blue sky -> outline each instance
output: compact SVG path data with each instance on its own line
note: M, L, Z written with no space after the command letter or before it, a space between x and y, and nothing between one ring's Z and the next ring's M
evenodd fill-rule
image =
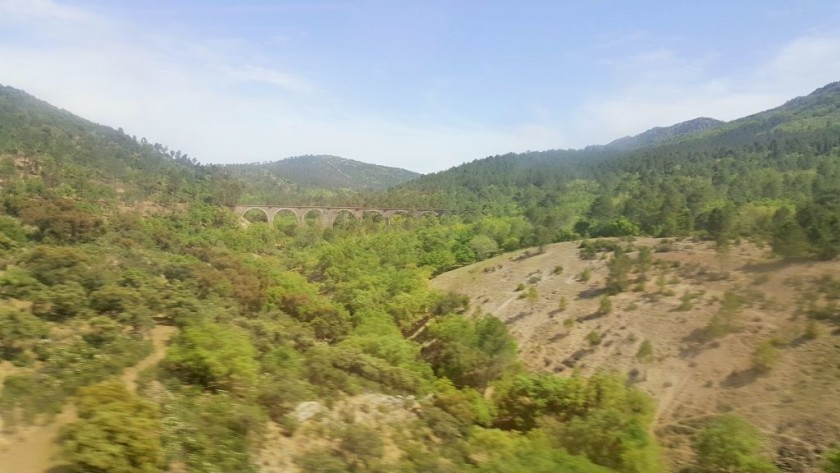
M429 173L475 159L506 152L587 146L700 116L730 120L775 106L840 78L840 1L678 1L636 2L595 0L586 2L396 1L143 1L105 1L0 0L0 83L17 87L84 117L181 150L204 162L245 162L274 160L301 154L330 154Z

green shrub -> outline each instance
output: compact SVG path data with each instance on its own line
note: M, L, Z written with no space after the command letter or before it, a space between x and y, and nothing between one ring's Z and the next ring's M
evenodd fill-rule
M764 341L758 345L752 355L752 366L759 371L764 372L770 371L777 364L780 357L779 351L771 341Z
M587 268L586 268L577 276L577 280L580 282L588 282L591 278L591 271Z
M120 380L110 380L80 389L77 401L79 419L63 429L61 437L63 455L78 471L127 473L160 471L163 458L160 436L161 426L158 411L154 405L129 392Z
M825 464L824 469L825 473L840 473L840 448L835 448L835 449L828 451L825 456Z
M168 370L185 382L197 384L211 390L223 390L233 392L244 392L256 383L258 371L254 348L246 334L238 328L206 321L186 328L177 337L167 353L164 365Z
M778 471L770 461L760 455L761 441L758 430L739 417L733 416L723 416L713 420L697 434L692 445L696 453L695 470L699 473L772 473Z
M613 308L611 299L609 295L604 295L599 302L599 307L598 312L603 315L611 313Z
M567 300L565 296L561 296L558 303L558 310L561 311L565 311L567 308Z
M654 353L652 345L649 340L645 340L641 344L639 349L636 354L636 358L645 363L649 363L654 361Z

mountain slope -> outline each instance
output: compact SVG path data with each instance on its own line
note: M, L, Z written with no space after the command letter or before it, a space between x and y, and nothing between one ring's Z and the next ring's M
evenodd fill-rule
M637 135L620 138L602 146L596 146L593 148L603 148L615 150L630 150L648 147L658 145L681 136L688 135L719 126L726 122L706 117L700 117L687 121L683 122L667 127L656 127Z
M300 186L318 187L340 189L383 189L406 182L420 176L420 174L400 168L376 165L330 155L306 155L263 164L257 163L225 166L232 174L246 180L259 179L273 180L279 182L283 181Z
M610 375L581 379L573 385L522 370L515 361L516 345L497 318L467 318L462 298L428 289L428 274L474 258L472 227L454 218L405 219L389 225L373 220L327 229L318 225L283 228L265 223L247 224L203 192L220 189L215 168L187 164L184 157L59 111L24 95L11 94L2 118L5 171L0 190L0 451L55 471L408 471L532 471L535 463L544 471L660 471L656 442L650 434L647 396ZM118 200L131 193L136 199L159 198L159 213ZM585 409L548 403L578 392L588 401ZM549 389L526 398L518 391L532 381ZM587 448L571 453L576 438L587 438ZM15 469L0 453L0 472ZM565 431L570 419L587 432ZM61 452L52 468L51 451Z
M655 128L634 137L623 138L602 146L592 146L579 150L554 150L498 155L472 161L441 172L425 175L408 186L428 190L461 184L470 188L475 178L491 178L489 183L496 185L535 185L592 176L603 170L603 162L608 161L613 168L635 169L666 154L671 161L677 161L691 155L693 160L714 158L713 153L721 149L760 145L764 148L776 140L775 146L795 148L804 143L822 154L840 142L840 81L819 88L809 95L791 100L779 107L725 123L703 118L693 120L665 128Z
M697 235L725 243L734 238L746 238L776 244L776 249L789 255L810 255L829 260L840 252L840 226L833 217L840 208L840 84L834 83L771 110L687 134L675 136L659 144L630 150L596 147L580 150L554 150L489 157L422 177L388 192L395 206L409 201L432 207L449 208L471 221L485 221L485 236L501 235L499 228L526 228L518 242L495 237L498 247L512 248L590 237L641 235L662 236Z
M139 140L119 130L93 123L42 101L20 90L0 85L0 178L6 181L18 177L37 177L43 180L48 190L61 193L66 197L98 199L119 197L123 201L148 200L184 201L197 198L213 200L209 194L219 191L227 192L231 200L235 200L236 186L225 180L214 166L202 166L186 155L159 144L149 144L144 137Z

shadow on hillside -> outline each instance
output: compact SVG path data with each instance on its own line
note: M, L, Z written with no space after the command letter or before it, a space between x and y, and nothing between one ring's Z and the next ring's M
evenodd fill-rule
M789 345L793 348L797 348L803 345L812 340L814 339L803 334L794 339L790 341Z
M750 368L744 370L734 371L720 384L722 388L735 389L748 385L754 382L763 373L759 370L754 368Z
M698 355L704 350L708 348L715 348L719 346L719 342L712 341L706 329L702 328L695 329L689 334L682 338L682 341L685 345L680 348L680 358L684 359L696 357Z
M597 311L593 313L588 315L576 318L577 323L578 322L583 322L598 319L603 317L607 315L606 313L599 311Z
M544 250L543 252L537 252L533 253L527 250L524 253L516 257L509 259L512 261L516 262L520 262L528 259L534 257L544 254Z
M569 334L565 332L560 332L550 337L548 340L549 343L553 343L558 341L564 338Z
M53 467L45 471L45 473L71 473L75 471L77 471L70 465L60 465Z
M741 271L745 272L760 273L778 271L787 267L797 264L812 262L811 260L800 258L798 259L790 259L756 263L748 263L741 267Z
M681 339L683 342L695 345L700 345L704 344L710 340L710 337L707 330L704 328L696 328L690 333Z
M523 311L509 318L504 321L505 324L508 325L515 323L531 314L531 312L525 312Z
M579 292L576 299L592 299L600 296L606 293L606 288L591 288Z
M574 368L577 363L583 358L587 355L594 353L594 349L580 349L567 358L562 361L561 363L569 368Z

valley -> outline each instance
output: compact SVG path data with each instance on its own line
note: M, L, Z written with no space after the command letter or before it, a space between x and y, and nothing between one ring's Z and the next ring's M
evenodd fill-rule
M2 446L0 471L268 473L610 473L756 473L840 471L840 343L840 83L832 83L778 107L727 122L698 118L597 146L494 155L427 175L324 155L239 165L203 164L179 150L74 116L13 87L0 87L0 406Z

